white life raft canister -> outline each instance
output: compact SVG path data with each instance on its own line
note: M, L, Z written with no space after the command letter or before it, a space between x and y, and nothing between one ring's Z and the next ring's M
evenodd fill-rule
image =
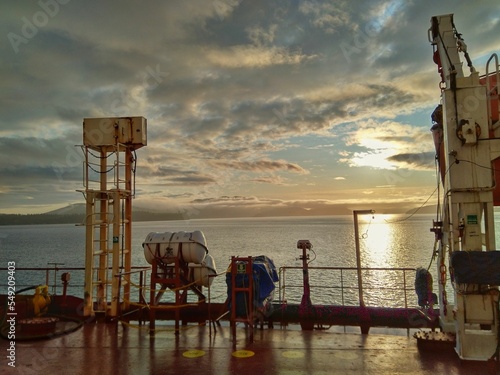
M199 264L190 263L189 267L193 272L193 278L196 284L196 285L200 286L209 287L213 281L213 277L209 276L215 276L217 273L214 259L210 254L206 254L204 260Z
M179 256L179 250L182 249L182 260L188 263L201 264L208 252L206 245L206 240L204 235L201 231L197 230L192 232L186 232L182 231L176 232L152 232L148 234L143 244L145 258L149 264L153 264L154 259L167 264L175 262L173 259Z

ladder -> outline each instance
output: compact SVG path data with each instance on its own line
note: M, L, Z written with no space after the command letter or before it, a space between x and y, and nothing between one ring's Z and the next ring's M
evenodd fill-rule
M84 304L84 316L93 316L97 311L108 317L117 317L121 308L128 309L130 300L131 244L132 220L132 199L135 194L135 150L147 145L147 120L142 117L111 117L109 118L85 118L83 122L83 140L82 151L84 155L84 171L83 182L84 190L78 190L84 194L86 202L86 216L85 220L86 232Z
M233 339L236 334L236 322L242 322L250 328L250 339L253 340L254 314L254 294L253 271L253 261L252 257L238 257L232 256L230 269L231 271L231 309L230 324L232 329Z
M85 158L84 188L83 192L86 200L86 255L85 288L85 316L98 313L113 317L118 315L121 307L128 308L130 297L131 245L131 200L133 196L132 165L134 159L129 148L121 144L100 146L96 155L96 147L82 146Z

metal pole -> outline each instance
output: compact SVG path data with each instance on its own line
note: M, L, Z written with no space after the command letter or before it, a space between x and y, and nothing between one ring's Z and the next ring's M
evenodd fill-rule
M133 194L132 185L132 175L133 157L131 148L127 147L125 151L125 190L124 194L125 214L125 221L124 228L125 240L124 249L126 250L124 266L125 266L125 272L130 272L132 267L132 198ZM126 310L130 307L131 293L131 275L125 276L124 295L124 306Z
M311 250L312 246L309 240L299 240L297 244L297 248L302 249L302 255L301 257L303 265L303 294L301 302L299 306L299 316L301 328L304 330L312 330L314 327L314 311L310 297L310 286L309 281L308 262L308 258L307 250Z
M355 243L356 257L357 267L358 285L359 299L359 303L361 307L365 307L363 296L362 274L361 271L361 260L360 249L359 238L358 219L358 215L368 214L372 214L376 211L372 210L354 210L354 229Z
M308 307L312 305L310 298L310 285L309 281L308 262L309 257L307 255L307 250L309 250L313 247L309 240L299 240L297 244L297 248L302 249L302 256L301 256L303 267L303 295L302 299L301 306Z
M100 179L100 190L97 196L99 200L100 219L99 230L99 249L100 253L99 260L99 265L97 291L97 309L106 313L107 313L108 293L108 286L107 288L108 276L107 270L108 264L108 238L108 219L107 215L108 211L108 205L110 197L107 187L107 151L106 147L100 147L100 171L99 175Z

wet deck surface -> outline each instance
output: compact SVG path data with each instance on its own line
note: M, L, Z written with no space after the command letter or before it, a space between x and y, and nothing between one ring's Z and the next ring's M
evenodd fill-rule
M433 374L470 374L479 375L498 372L494 363L462 363L451 349L422 351L413 337L375 334L366 335L327 331L302 331L298 329L282 328L255 330L253 343L250 339L248 332L243 326L237 328L235 341L229 327L219 327L210 334L209 326L190 326L182 328L179 335L175 335L172 326L156 326L164 329L151 336L146 330L120 324L86 324L75 332L48 340L16 342L16 368L7 367L8 360L3 353L8 353L9 341L0 340L1 357L0 374L69 374L104 375L127 374L259 374Z

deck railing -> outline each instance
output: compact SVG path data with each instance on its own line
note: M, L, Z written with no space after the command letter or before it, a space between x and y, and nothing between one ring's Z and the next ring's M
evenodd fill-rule
M63 283L61 279L62 274L69 272L71 275L71 279L68 284L67 288L68 294L78 296L83 295L84 277L85 267L67 267L54 263L53 266L41 267L16 267L14 271L15 285L16 292L18 293L24 289L28 289L33 286L44 285L49 286L49 293L52 295L61 295L63 292ZM138 266L133 268L130 273L132 282L143 286L145 282L144 270L148 270L144 267ZM0 294L7 292L7 277L0 278ZM0 267L0 275L6 274L9 268Z
M364 299L367 306L404 307L417 306L417 299L414 289L415 268L362 268ZM311 299L313 304L355 306L359 305L359 289L357 275L357 269L353 267L309 267L309 272ZM45 284L49 286L49 292L54 295L62 294L63 285L59 277L66 272L71 272L71 280L68 286L68 294L80 295L83 288L84 267L67 267L55 266L42 268L24 267L16 269L16 292L31 286ZM301 266L284 266L279 268L279 279L278 288L274 300L279 303L300 303L303 292L303 270ZM145 267L132 267L139 270L131 276L133 282L140 285L148 285L146 280L149 276L140 271ZM7 277L0 281L0 293L7 293ZM225 298L225 290L219 290L221 286L211 292L222 295L216 302L223 302ZM140 299L139 292L132 292L134 299ZM0 268L0 274L6 274L7 268ZM29 280L24 276L27 272L30 276Z
M417 306L417 300L414 288L415 268L361 268L363 282L362 287L364 294L364 301L367 306L402 307ZM311 299L313 304L322 304L356 306L360 304L359 287L356 267L308 267L309 275ZM300 303L303 292L303 268L299 266L285 266L279 268L279 301L283 303Z

